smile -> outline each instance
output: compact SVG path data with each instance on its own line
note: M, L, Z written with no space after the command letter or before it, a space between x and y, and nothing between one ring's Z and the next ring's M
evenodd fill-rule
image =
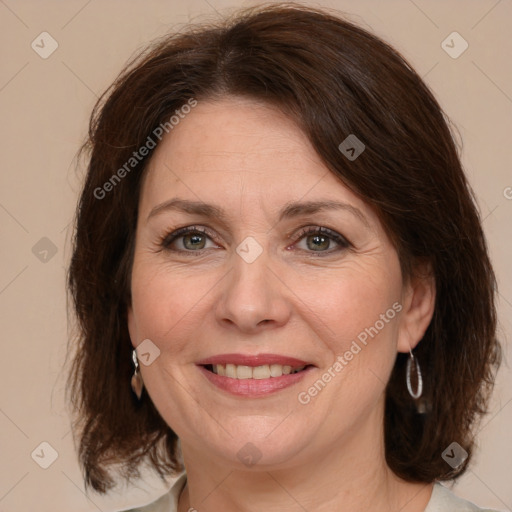
M302 380L307 373L315 367L314 365L294 358L268 354L253 356L245 356L238 354L226 354L212 357L196 363L198 368L211 384L220 389L234 395L249 397L258 397L273 393L293 385Z
M307 367L304 365L297 368L293 368L289 365L282 365L278 364L264 365L254 367L243 365L225 364L227 365L218 364L214 365L208 365L204 367L218 375L227 377L233 379L257 379L257 380L280 377L284 375L294 374L303 370Z

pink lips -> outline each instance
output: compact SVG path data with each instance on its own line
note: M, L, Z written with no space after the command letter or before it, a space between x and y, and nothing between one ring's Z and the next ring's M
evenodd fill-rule
M288 365L294 367L306 366L310 363L291 357L274 354L260 354L251 356L240 354L221 354L197 362L196 364L201 365L228 364L243 365L255 367L267 364L273 364Z
M200 361L196 363L198 368L207 379L211 383L222 390L234 395L250 398L262 397L293 385L302 380L308 372L314 368L312 364L296 358L273 354L262 354L251 356L239 354L221 354ZM244 365L254 367L264 365L279 364L284 366L287 365L295 369L306 365L305 369L297 373L262 379L236 379L218 375L205 368L206 365L225 364Z

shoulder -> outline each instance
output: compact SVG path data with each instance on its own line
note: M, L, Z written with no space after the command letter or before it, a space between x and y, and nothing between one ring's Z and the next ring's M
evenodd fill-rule
M433 488L432 495L425 512L495 512L494 509L483 509L468 501L458 497L446 487L438 482L436 482Z
M178 500L181 492L185 486L187 478L185 472L182 472L172 486L169 491L154 501L146 505L122 511L123 512L177 512L178 508Z
M481 508L474 504L468 501L458 497L446 487L438 482L434 485L431 498L424 512L500 512L493 509ZM123 511L124 512L177 512L177 509L179 496L185 485L187 480L185 471L178 478L168 492L156 500L146 505Z

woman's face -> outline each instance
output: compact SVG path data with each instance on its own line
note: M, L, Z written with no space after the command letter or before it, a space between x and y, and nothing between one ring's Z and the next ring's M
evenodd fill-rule
M293 122L277 110L248 99L228 98L215 102L201 102L170 131L154 152L141 192L132 278L132 305L129 311L129 328L133 346L142 344L141 371L148 393L163 418L179 436L184 451L239 468L257 462L265 467L283 467L327 456L348 445L348 440L377 444L381 442L384 392L398 350L406 352L414 343L409 316L411 293L403 284L398 257L375 213L324 166L305 136ZM340 153L343 166L350 162ZM175 231L191 227L189 233Z

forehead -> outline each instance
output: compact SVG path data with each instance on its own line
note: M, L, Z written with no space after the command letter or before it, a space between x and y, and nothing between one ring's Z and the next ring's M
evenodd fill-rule
M151 158L144 181L140 207L144 214L156 204L169 200L172 195L208 202L221 203L228 209L229 205L252 204L269 211L276 210L284 203L300 199L313 200L317 198L342 200L364 210L371 218L373 214L366 204L346 187L324 164L305 135L295 122L278 109L251 99L229 97L221 100L200 102L164 137Z

